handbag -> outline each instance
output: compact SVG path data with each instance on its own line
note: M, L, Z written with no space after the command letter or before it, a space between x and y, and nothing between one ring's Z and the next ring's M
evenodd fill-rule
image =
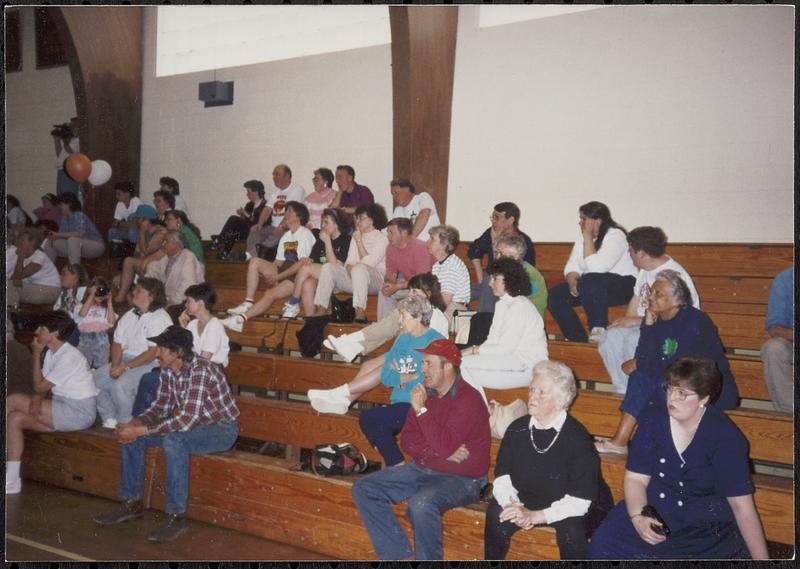
M311 469L314 474L321 476L342 475L362 472L366 470L368 464L365 456L355 445L348 443L335 444L331 443L316 446L311 459Z
M515 420L528 414L527 405L521 399L517 399L507 405L503 405L494 400L489 403L489 420L491 431L491 437L498 439L502 439L509 425Z
M306 317L304 326L295 332L297 338L301 353L305 357L314 357L320 352L325 335L325 328L329 321L328 315Z
M330 298L331 312L330 321L337 323L352 323L355 319L355 310L353 306L352 297L342 300L338 299L335 293L332 293Z

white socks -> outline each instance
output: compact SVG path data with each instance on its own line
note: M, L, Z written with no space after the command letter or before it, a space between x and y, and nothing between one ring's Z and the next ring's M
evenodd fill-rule
M363 345L363 343L365 339L364 335L362 331L358 331L347 335L346 338L350 341L358 342L359 343Z
M20 476L20 469L21 461L7 461L6 466L7 464L6 479L6 484L19 480Z
M350 392L348 384L345 383L329 391L331 395L344 397L350 400Z

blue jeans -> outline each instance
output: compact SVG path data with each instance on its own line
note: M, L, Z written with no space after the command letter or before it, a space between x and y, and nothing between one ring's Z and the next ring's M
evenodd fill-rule
M608 306L627 305L633 294L633 288L636 280L634 276L623 276L613 273L585 273L578 279L577 286L578 297L571 296L568 283L562 283L549 289L547 306L563 334L568 340L586 342L589 337L573 307L582 304L586 312L589 329L608 326Z
M152 404L155 400L157 396L160 383L160 368L156 368L156 370L147 372L141 377L133 406L132 414L135 418L145 412Z
M167 472L166 483L166 513L171 514L180 514L186 511L188 498L190 454L202 454L226 451L232 447L236 440L239 432L238 421L206 425L199 425L188 431L155 436L144 436L131 443L122 445L122 454L120 484L120 498L125 501L142 499L143 494L146 451L147 447L163 447L165 456Z
M638 419L639 414L646 408L649 401L655 399L664 404L666 403L666 395L662 387L665 382L664 377L654 377L637 370L630 375L626 392L623 400L620 406L621 411L629 414Z
M116 240L123 241L128 241L135 244L138 239L138 227L134 226L129 228L110 228L108 231L108 241Z
M413 554L417 560L441 560L443 556L442 535L442 514L448 510L478 501L481 490L486 483L486 476L475 478L435 471L412 463L388 468L361 478L352 486L353 499L380 560L395 560L407 558ZM415 551L411 546L390 506L407 500L407 514L414 533Z
M409 403L395 403L385 407L380 407L362 411L359 416L359 423L362 431L372 446L376 448L383 458L386 466L393 466L402 462L404 458L395 438L404 426L410 405Z

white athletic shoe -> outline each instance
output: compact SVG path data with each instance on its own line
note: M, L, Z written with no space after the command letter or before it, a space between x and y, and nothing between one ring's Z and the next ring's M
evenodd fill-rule
M344 336L337 338L329 336L328 339L333 348L345 361L352 362L357 356L361 354L363 347L362 345Z
M17 478L16 480L6 482L6 495L13 494L19 494L21 491L21 478Z
M233 308L227 310L227 313L234 315L238 315L243 314L249 310L253 305L253 303L249 301L244 301L239 305Z
M307 393L311 406L319 413L346 414L348 409L352 402L349 397L349 389L346 383L336 388L325 390L310 389Z
M588 342L595 344L599 343L600 339L604 333L606 329L602 327L594 327L591 331L588 338Z
M331 339L335 339L335 337L331 335L329 335L323 342L323 346L332 351L336 351L332 344Z
M220 321L224 326L233 331L241 333L243 329L244 322L244 318L240 315L232 315Z
M116 419L112 418L107 418L109 419L105 419L102 423L103 428L114 429L116 428L118 423Z
M295 318L299 316L300 310L300 303L295 304L291 304L287 302L284 305L282 312L282 318Z

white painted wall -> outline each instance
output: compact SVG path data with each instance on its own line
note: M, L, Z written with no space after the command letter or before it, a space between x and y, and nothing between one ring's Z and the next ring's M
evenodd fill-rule
M474 238L488 223L487 216L494 202L512 199L522 208L522 228L536 241L564 241L576 238L577 206L594 198L608 204L615 218L624 226L661 225L673 242L793 242L793 146L794 8L785 6L642 6L614 7L501 26L479 29L477 7L462 7L458 25L447 221L461 228L464 239Z
M68 65L37 70L35 50L34 7L19 7L22 41L22 71L5 74L6 88L6 135L4 147L6 155L6 191L18 197L27 212L41 205L40 197L45 193L56 191L56 157L52 138L49 134L55 124L66 122L76 114L74 94Z
M225 69L216 72L217 81L234 81L234 105L206 109L198 97L198 82L214 80L214 72L208 71L156 78L156 8L147 8L145 17L141 178L141 195L148 201L157 188L159 176L169 175L178 179L194 222L199 226L205 238L219 230L227 217L245 202L243 182L254 177L270 186L273 166L284 161L293 169L294 180L310 191L313 170L322 166L332 168L345 162L355 168L357 181L370 187L384 207L392 205L388 184L392 176L392 119L391 52L388 45Z

